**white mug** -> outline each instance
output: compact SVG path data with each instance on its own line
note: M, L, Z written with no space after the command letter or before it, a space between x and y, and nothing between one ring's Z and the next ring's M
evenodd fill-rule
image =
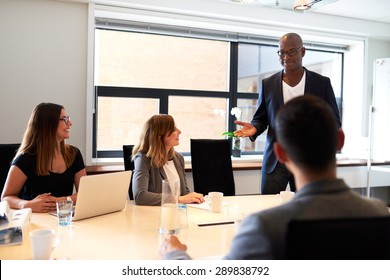
M281 204L284 204L288 202L294 197L295 193L291 191L281 191L279 195L280 200Z
M60 235L57 235L55 231L51 229L36 229L38 230L30 231L30 235L32 250L32 260L46 260L50 259L52 251L56 246L58 246L61 241Z
M205 196L205 200L208 204L210 208L210 211L214 213L218 213L221 212L222 206L222 202L224 194L221 192L209 192L208 195Z

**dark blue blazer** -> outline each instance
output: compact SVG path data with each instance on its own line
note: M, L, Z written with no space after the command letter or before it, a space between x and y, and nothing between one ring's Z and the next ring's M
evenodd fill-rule
M270 173L273 171L277 163L276 157L273 151L273 144L276 140L275 131L274 132L276 114L280 108L284 105L284 101L282 87L282 83L283 71L281 71L267 78L262 80L259 92L259 96L257 104L257 109L251 122L257 129L257 133L250 138L253 141L268 128L266 141L263 158L262 167L263 172ZM306 75L304 94L312 94L321 97L330 105L334 112L339 126L341 126L340 116L332 86L329 78L308 70L305 67Z

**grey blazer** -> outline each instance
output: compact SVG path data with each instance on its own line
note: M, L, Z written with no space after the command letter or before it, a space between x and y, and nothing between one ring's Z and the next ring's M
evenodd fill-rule
M362 197L348 187L342 179L325 180L310 184L298 192L290 202L278 207L271 208L251 215L245 219L238 231L232 242L230 252L224 259L264 259L268 260L285 258L285 237L289 221L293 220L360 217L372 217L385 216L389 215L389 211L386 205L382 201L375 199L369 199ZM177 250L166 254L165 259L189 259L189 256L183 251Z
M132 187L135 203L138 205L153 205L157 206L161 204L162 180L168 178L163 168L155 168L151 166L150 159L145 154L138 152L134 159L134 168L132 180ZM174 164L180 179L180 194L183 195L190 193L186 180L184 159L182 155L176 152L173 158Z

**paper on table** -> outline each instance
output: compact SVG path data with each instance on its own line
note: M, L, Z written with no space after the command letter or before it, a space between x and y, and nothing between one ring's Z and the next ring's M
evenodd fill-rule
M188 207L199 208L197 209L208 210L206 211L210 210L209 204L206 202L202 202L204 203L196 204L187 204ZM228 205L228 202L222 202L222 207Z

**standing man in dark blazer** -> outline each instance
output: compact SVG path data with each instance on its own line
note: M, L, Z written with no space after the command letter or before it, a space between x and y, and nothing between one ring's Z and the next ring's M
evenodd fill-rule
M341 126L339 112L330 79L308 70L302 66L302 59L305 54L305 49L301 37L295 33L288 33L281 37L279 41L279 48L278 52L280 62L283 67L283 71L277 73L263 80L260 87L258 102L258 107L250 124L236 120L235 123L243 127L235 132L235 136L244 137L249 137L253 141L268 128L268 131L262 165L262 171L261 194L276 194L286 189L288 182L292 191L295 191L295 184L293 175L287 169L284 165L278 162L273 150L273 144L276 140L274 128L276 115L279 109L289 100L297 96L310 94L315 95L325 100L331 107L334 112L338 125Z

